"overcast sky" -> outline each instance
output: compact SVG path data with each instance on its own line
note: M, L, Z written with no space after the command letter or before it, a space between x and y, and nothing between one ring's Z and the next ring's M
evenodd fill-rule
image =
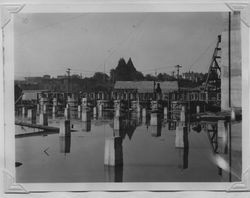
M15 39L15 75L16 79L26 76L40 76L46 74L54 76L66 74L66 68L72 68L71 74L81 74L84 76L92 76L94 72L100 71L109 74L110 69L116 67L119 59L123 56L126 61L131 58L137 70L141 71L145 74L149 73L151 74L163 72L170 73L175 70L174 66L178 64L183 66L181 72L189 71L206 72L217 40L217 35L221 33L225 28L225 22L222 13L114 13L110 14L78 13L73 14L21 14L15 15L15 23L14 27Z

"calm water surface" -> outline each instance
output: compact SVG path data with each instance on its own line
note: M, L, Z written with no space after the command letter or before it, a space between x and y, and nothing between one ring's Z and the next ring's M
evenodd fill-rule
M77 119L70 120L74 127L70 137L62 137L57 133L52 133L45 135L37 135L37 128L36 130L25 127L16 126L16 134L27 132L35 132L26 136L20 136L16 137L16 161L23 164L16 168L16 174L17 182L210 182L229 181L229 172L225 169L221 169L218 160L217 161L210 143L207 132L203 129L199 132L192 130L193 126L188 127L188 145L184 148L175 148L175 141L176 135L175 130L169 130L168 123L163 121L159 126L150 126L145 119L131 117L122 119L120 123L124 128L119 131L114 131L114 120L109 117L104 117L100 119L91 119L91 122L85 123ZM122 136L122 142L120 146L121 150L119 153L123 159L123 166L114 167L104 166L104 151L106 140L118 135ZM233 181L240 180L241 164L241 124L237 123L232 125L233 139L232 166L235 172L231 175ZM49 125L58 127L60 118L49 120ZM223 157L228 163L228 154L224 154Z

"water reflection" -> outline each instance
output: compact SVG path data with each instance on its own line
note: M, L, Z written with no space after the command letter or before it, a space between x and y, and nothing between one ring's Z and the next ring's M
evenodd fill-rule
M138 120L136 119L132 119L132 117L128 114L127 114L123 116L115 116L113 119L113 132L115 136L120 136L124 140L127 135L130 141L131 140L133 135L135 131L137 126L138 126Z
M150 132L152 137L160 137L161 136L162 126L162 122L159 123L159 124L155 126L156 125L150 126L149 125L148 129Z
M64 154L69 153L70 153L71 143L71 135L68 136L59 136L60 154L61 153L66 153Z
M91 121L83 121L80 123L81 131L87 132L91 132Z
M183 169L187 169L188 167L188 163L189 145L189 141L188 136L189 132L188 130L189 126L186 126L186 123L180 122L179 121L176 125L178 126L176 128L175 145L178 150L179 154L179 168Z
M134 181L139 174L141 168L147 171L152 171L157 173L161 166L173 172L162 176L164 181L175 179L179 181L188 181L196 177L189 173L201 174L206 169L213 171L203 174L207 177L214 177L210 180L216 181L223 177L226 181L230 180L228 175L232 173L229 155L231 151L229 143L229 134L230 126L228 121L222 120L210 122L206 121L192 122L188 122L184 123L171 120L162 120L162 115L149 113L143 116L136 113L123 113L122 116L114 116L110 112L105 115L104 110L100 119L94 121L86 114L86 121L82 121L82 113L81 119L74 120L71 117L73 123L77 122L76 126L80 129L73 132L82 135L81 131L92 132L84 134L84 138L78 138L79 135L59 136L59 143L60 153L68 153L73 152L71 148L71 138L77 148L72 156L83 156L84 173L90 171L89 164L85 161L89 159L89 155L86 148L97 151L93 159L101 162L102 171L101 178L95 175L97 181L102 180L109 182L120 182L130 180ZM31 133L24 135L33 138L38 145L42 141ZM180 169L190 174L181 176L181 180L178 176ZM53 143L53 137L57 139L56 135L47 138L50 143L51 148ZM195 166L199 166L202 171L191 169ZM139 126L142 124L147 126L149 133L145 133L145 126ZM149 149L145 158L145 149L148 145ZM93 165L100 172L100 162L99 166ZM30 166L25 160L25 166ZM84 181L89 179L82 176ZM149 178L154 178L153 173ZM57 143L55 149L59 149ZM150 151L154 149L154 154ZM66 162L70 164L75 162ZM173 166L175 171L171 170ZM82 141L86 141L83 145ZM160 178L159 174L156 178ZM127 170L131 171L129 174Z
M123 166L106 166L105 164L104 168L105 176L105 181L108 182L122 182L123 180Z

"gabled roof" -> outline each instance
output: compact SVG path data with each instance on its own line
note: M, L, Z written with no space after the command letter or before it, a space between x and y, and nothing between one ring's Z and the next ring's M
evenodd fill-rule
M136 90L140 93L153 93L154 89L154 81L117 81L115 84L114 89L119 89L132 90ZM156 85L159 83L162 91L162 93L164 93L178 90L178 85L177 81L162 81L164 82L156 82Z

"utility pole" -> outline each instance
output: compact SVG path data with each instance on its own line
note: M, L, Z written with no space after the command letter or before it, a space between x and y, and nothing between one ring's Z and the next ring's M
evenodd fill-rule
M178 92L180 90L179 79L179 69L183 67L179 65L174 66L177 68L177 76L178 88Z
M70 73L71 69L69 68L67 68L66 72L68 76L67 89L67 98L69 95L69 89L70 81L69 83L70 79Z
M156 68L155 71L155 75L153 87L154 99L155 101L156 99L156 89L155 91L156 87L155 89L156 84L157 72Z

